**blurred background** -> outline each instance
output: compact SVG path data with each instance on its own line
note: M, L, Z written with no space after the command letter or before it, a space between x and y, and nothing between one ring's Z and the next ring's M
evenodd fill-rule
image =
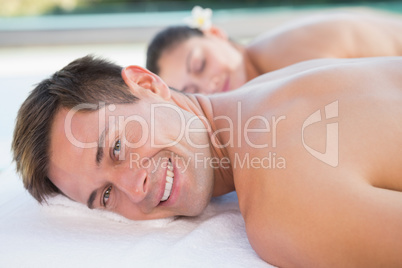
M402 1L369 1L315 0L286 0L282 1L256 0L243 1L235 0L197 1L107 0L0 0L0 173L11 164L10 148L15 118L19 107L29 92L37 83L76 58L89 54L101 55L123 66L133 64L144 66L146 46L151 37L159 30L169 25L183 24L183 19L190 15L191 9L196 5L213 9L213 24L223 28L234 40L244 43L259 34L291 20L324 12L348 11L369 13L378 12L394 16L402 15Z

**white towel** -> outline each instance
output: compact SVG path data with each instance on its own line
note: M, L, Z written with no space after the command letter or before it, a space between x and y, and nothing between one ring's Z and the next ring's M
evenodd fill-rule
M214 198L204 212L199 217L184 217L147 221L132 221L110 212L89 209L84 205L74 202L63 196L58 196L48 200L48 205L40 206L23 188L21 181L11 167L0 175L0 213L0 235L2 242L0 246L0 267L146 267L273 267L260 259L253 250L248 242L243 219L239 211L237 196L234 192L218 198Z

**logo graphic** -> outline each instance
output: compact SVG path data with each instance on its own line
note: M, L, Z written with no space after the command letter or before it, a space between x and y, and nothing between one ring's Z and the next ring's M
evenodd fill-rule
M321 110L317 110L306 119L303 124L302 129L302 140L304 148L312 155L319 160L333 167L337 167L339 160L339 151L338 145L339 141L338 132L338 123L328 123L326 126L326 148L324 153L319 152L313 149L306 144L304 140L304 132L305 128L315 123L322 121L321 114ZM325 119L329 119L338 117L338 100L325 106Z

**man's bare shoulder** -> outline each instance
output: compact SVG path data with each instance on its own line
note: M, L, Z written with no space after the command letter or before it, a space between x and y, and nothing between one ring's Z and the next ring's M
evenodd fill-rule
M373 58L345 59L317 59L300 62L278 70L264 74L252 80L240 88L246 90L254 90L269 89L272 84L276 91L282 91L280 83L294 84L298 88L304 88L297 85L302 81L310 81L307 83L323 83L332 80L331 83L326 83L325 87L334 86L338 85L337 80L339 83L346 82L350 82L349 79L358 79L359 77L370 76L372 80L381 80L384 76L388 79L399 81L401 71L402 57L377 57ZM341 76L344 79L337 79ZM374 71L375 75L371 75ZM359 81L355 81L357 84Z
M282 135L276 138L283 139L283 144L288 140L301 139L301 131L305 125L304 138L306 142L319 143L325 139L325 135L320 135L316 133L325 133L325 129L319 129L316 124L309 124L305 121L317 112L321 121L339 115L339 119L351 124L355 120L360 122L370 115L374 119L382 114L387 119L376 118L385 124L391 118L386 110L382 110L378 106L384 106L395 112L393 117L399 116L400 99L402 101L402 57L385 57L383 58L305 62L289 68L283 69L275 80L267 74L267 81L262 76L260 82L256 81L254 87L256 96L249 96L256 104L243 112L249 116L261 114L268 118L286 117L281 126ZM326 111L330 112L333 106L338 112L326 115ZM357 131L354 126L350 126L350 131ZM293 151L297 147L289 147ZM356 115L357 111L362 118ZM303 69L308 66L312 68ZM297 153L292 151L291 154Z
M402 141L396 133L402 133L402 127L395 126L395 121L402 121L402 58L378 58L362 60L342 60L303 70L303 63L297 71L282 70L283 74L272 82L272 87L265 97L260 96L259 100L266 103L265 110L267 118L283 116L287 117L277 126L275 145L264 152L255 149L249 159L267 157L266 163L272 164L266 169L250 169L248 175L236 178L236 184L241 210L245 218L251 244L265 260L281 266L304 265L308 267L345 266L347 259L352 266L364 266L371 263L365 257L369 251L372 263L401 263L400 254L393 248L402 246L399 242L377 227L379 217L389 219L394 237L402 238L401 226L402 218L394 216L401 212L402 196L397 192L387 192L372 185L370 178L378 178L376 182L386 189L402 190L402 183L397 175L402 173L399 161L390 160L387 156L397 154L398 148L402 147ZM256 105L248 110L250 114L261 113L261 106ZM388 253L378 253L375 243L381 243L381 248L387 248ZM253 84L264 93L264 82L262 77L260 83ZM285 169L274 165L280 161L285 163ZM308 258L308 254L315 255L314 261ZM374 196L382 202L372 202ZM385 133L377 130L390 130Z

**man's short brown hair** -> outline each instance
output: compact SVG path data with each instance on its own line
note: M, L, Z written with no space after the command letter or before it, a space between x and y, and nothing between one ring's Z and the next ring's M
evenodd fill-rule
M29 192L38 202L42 203L47 197L61 192L49 179L48 174L50 135L53 119L60 108L70 109L82 103L96 104L98 110L100 102L106 104L117 103L132 103L137 100L126 85L121 76L122 67L102 59L87 55L72 62L49 78L44 80L34 88L20 108L17 116L12 145L13 157L18 171L22 177L24 185Z

